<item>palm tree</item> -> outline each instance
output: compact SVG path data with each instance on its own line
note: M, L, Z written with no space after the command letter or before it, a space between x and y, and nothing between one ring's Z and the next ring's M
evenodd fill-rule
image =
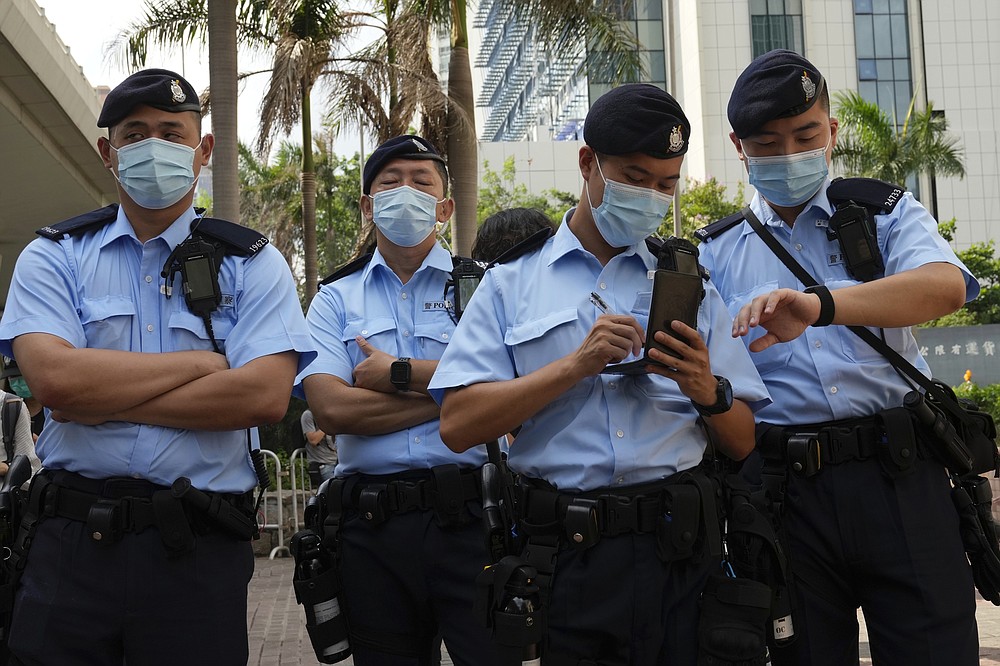
M901 126L875 103L865 100L858 92L837 93L835 97L835 113L841 124L833 159L847 175L870 177L904 185L910 177L925 174L934 177L938 175L964 177L965 172L962 160L962 151L955 138L947 136L947 122L943 115L935 114L931 102L924 111L915 111L913 99Z
M213 154L213 214L236 223L240 222L238 169L237 76L236 0L212 0L208 5L208 21L210 88L216 92L211 111L212 127L216 142Z

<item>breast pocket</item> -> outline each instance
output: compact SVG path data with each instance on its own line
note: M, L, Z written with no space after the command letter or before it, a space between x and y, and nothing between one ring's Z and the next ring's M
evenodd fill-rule
M792 349L788 344L777 343L760 352L749 352L760 376L787 366L791 357ZM743 306L749 304L755 297L763 295L779 288L777 280L760 284L748 290L726 299L727 308L731 316L735 318ZM751 328L744 341L747 345L766 334L767 330L762 326Z
M130 300L122 297L110 297L101 299L82 299L80 316L88 347L93 348L126 350L131 348L131 339L136 310L134 303Z
M844 329L839 337L845 357L856 363L885 363L885 357L852 332ZM902 353L906 352L908 339L908 328L883 328L886 343L896 351ZM825 285L833 292L840 289L857 285L863 283L853 280L828 280ZM867 327L876 337L882 336L878 328Z
M525 375L576 349L583 340L583 335L579 329L578 322L579 314L576 308L568 308L512 326L505 333L504 341L512 350L518 375Z
M212 339L202 318L186 310L178 310L170 315L169 324L170 331L173 338L173 347L177 350L213 350ZM221 350L225 350L224 344L235 325L234 321L223 313L216 312L211 315L212 334L217 342Z
M399 355L395 340L395 322L390 316L365 320L353 320L346 323L342 336L342 340L347 347L355 366L367 357L357 345L355 340L359 336L365 339L377 349L391 355Z
M415 334L418 347L422 350L422 357L428 359L440 359L444 352L456 327L447 314L442 313L430 321L415 324Z

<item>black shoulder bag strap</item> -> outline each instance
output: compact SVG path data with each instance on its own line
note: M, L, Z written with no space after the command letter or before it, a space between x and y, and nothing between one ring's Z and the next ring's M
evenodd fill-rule
M978 427L970 422L970 418L953 397L949 395L897 352L866 328L861 326L847 326L848 329L885 357L893 365L925 390L952 417L968 429L975 431ZM764 226L748 206L742 212L746 220L771 250L799 280L807 287L820 285L812 276ZM957 469L953 471L963 474L971 470L972 462L970 459L965 470ZM944 423L933 428L937 431Z

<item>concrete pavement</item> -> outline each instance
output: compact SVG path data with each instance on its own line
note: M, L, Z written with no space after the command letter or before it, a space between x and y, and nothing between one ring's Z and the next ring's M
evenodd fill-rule
M250 655L249 666L311 666L319 664L314 655L305 628L303 610L296 604L292 585L293 563L290 558L275 559L257 558L255 571L249 587L248 616ZM977 618L979 627L981 666L1000 666L1000 609L979 598L977 606ZM863 619L859 612L859 619L862 623L861 648L862 664L871 664ZM353 666L352 659L340 663L346 666ZM443 666L452 664L445 654Z

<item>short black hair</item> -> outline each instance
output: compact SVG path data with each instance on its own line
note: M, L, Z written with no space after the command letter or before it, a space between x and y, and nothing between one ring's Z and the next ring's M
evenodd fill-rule
M200 138L202 135L203 117L201 113L192 111L187 113L193 114L195 118L198 135ZM112 139L114 130L120 125L120 120L119 122L107 128L108 136L108 140ZM124 118L120 119L124 121Z
M479 228L472 249L472 258L487 263L491 262L515 245L544 228L555 229L555 225L549 217L539 210L531 208L511 208L496 213L488 217Z

